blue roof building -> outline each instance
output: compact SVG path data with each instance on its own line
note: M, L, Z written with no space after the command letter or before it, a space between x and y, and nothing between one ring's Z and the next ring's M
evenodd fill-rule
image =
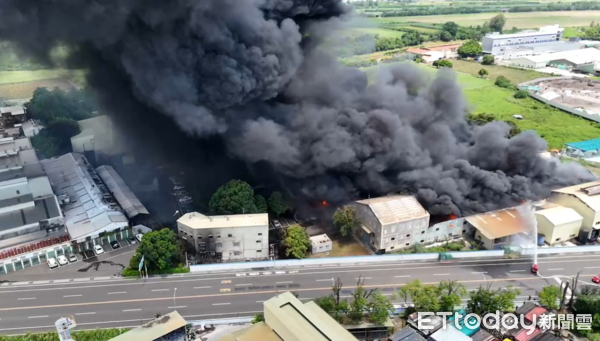
M596 151L600 149L600 138L596 139L594 139L585 141L569 143L566 143L567 146L576 149L580 150L584 152L592 151Z

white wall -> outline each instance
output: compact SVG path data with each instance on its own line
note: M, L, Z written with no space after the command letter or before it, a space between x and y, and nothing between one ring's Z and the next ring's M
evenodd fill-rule
M600 227L600 216L588 206L585 204L574 195L553 192L548 200L548 201L565 207L569 207L573 209L583 217L582 228L586 230L590 230L594 227Z

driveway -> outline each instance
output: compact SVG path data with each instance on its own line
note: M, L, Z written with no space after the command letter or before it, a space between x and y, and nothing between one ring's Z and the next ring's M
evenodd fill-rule
M69 278L82 278L112 276L118 276L124 268L129 267L129 262L138 245L138 244L129 245L121 240L119 249L113 251L110 245L105 248L106 253L99 256L94 255L83 260L81 254L77 254L78 261L58 268L50 269L45 263L6 275L0 276L0 281L6 282L9 281L26 281L49 280Z

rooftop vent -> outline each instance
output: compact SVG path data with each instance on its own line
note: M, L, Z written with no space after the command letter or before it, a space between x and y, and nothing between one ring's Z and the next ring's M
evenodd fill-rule
M595 195L600 194L600 185L595 185L597 186L593 186L581 189L589 196L591 196Z

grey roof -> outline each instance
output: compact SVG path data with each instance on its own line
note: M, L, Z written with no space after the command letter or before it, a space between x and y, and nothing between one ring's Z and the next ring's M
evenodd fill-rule
M429 338L430 340L439 341L472 341L470 337L464 334L448 324L445 329L443 328L432 334Z
M0 230L6 230L11 229L53 218L60 217L60 210L54 195L51 195L34 201L34 206L29 208L21 209L4 214L0 214Z
M404 328L398 331L389 337L389 341L424 341L427 340L416 331L416 330L409 326L405 326Z
M185 327L187 323L177 311L174 311L170 313L146 323L140 327L132 329L125 333L111 339L108 341L151 341L162 340L162 337L179 329Z
M136 196L125 183L121 176L116 172L112 166L105 165L97 168L96 171L105 184L115 197L118 202L125 211L126 214L130 219L140 214L149 214L148 211Z
M471 334L471 339L474 341L494 341L495 339L496 338L489 333L482 329L481 329L475 333L472 336Z
M69 153L56 158L40 161L51 182L55 193L58 197L65 196L70 199L70 203L64 205L63 210L68 231L72 239L84 239L88 236L92 236L96 232L102 232L112 226L119 227L127 226L128 222L126 216L122 213L118 204L84 156L77 153Z

